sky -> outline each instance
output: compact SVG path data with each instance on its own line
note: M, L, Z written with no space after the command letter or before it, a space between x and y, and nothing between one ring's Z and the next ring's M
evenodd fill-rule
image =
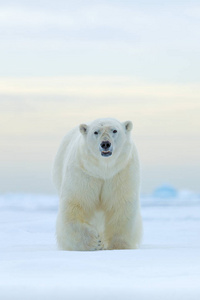
M15 192L46 193L55 192L50 179L50 174L53 158L64 134L75 125L101 117L114 117L122 121L133 120L133 138L139 150L142 172L142 193L149 193L159 185L167 183L179 188L199 191L200 161L199 155L200 137L200 58L200 4L196 1L58 1L17 1L9 1L0 1L0 154L1 158L0 175L0 193Z

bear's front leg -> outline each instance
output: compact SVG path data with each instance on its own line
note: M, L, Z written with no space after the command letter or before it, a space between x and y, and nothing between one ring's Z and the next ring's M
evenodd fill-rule
M121 204L120 209L117 207L111 211L106 213L106 217L105 232L106 238L108 245L108 249L112 250L113 249L135 249L139 247L141 239L142 233L142 221L139 208L134 207L134 205L128 204L130 205L125 205Z
M142 221L140 213L139 194L139 179L137 176L137 170L133 162L132 162L114 177L106 181L103 187L101 196L102 202L103 207L105 212L105 238L108 245L108 249L133 249L138 248L141 239L142 233Z
M133 228L131 212L123 212L121 208L120 211L116 210L109 212L106 213L105 234L108 245L108 249L110 250L117 249L131 249L135 248L135 246L133 240Z
M100 237L96 229L87 222L90 217L87 212L82 209L80 205L73 202L73 204L68 202L65 208L61 207L58 214L57 221L56 231L57 235L57 240L59 248L63 250L85 251L102 250L104 247Z

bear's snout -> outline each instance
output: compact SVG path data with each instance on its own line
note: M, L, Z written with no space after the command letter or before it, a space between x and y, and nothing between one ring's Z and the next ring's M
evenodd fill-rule
M110 142L108 141L102 141L99 148L100 151L102 156L107 157L112 155L112 146Z
M110 150L109 149L111 145L112 144L108 141L102 141L102 143L100 145L102 149L103 150L108 151L106 150Z

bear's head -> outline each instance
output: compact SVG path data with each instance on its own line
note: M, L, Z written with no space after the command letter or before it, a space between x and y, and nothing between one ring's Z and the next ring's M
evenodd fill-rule
M132 121L127 121L122 123L117 120L109 118L104 119L98 119L89 124L90 125L82 124L79 127L79 128L85 142L84 145L86 151L88 151L88 155L90 153L98 159L102 158L103 159L114 157L116 157L128 150L130 143L130 132L132 128Z

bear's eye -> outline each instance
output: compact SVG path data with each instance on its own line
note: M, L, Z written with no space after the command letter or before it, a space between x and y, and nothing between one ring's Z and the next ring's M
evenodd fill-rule
M93 133L96 135L98 135L98 132L96 131Z
M117 130L113 130L113 133L117 133Z

